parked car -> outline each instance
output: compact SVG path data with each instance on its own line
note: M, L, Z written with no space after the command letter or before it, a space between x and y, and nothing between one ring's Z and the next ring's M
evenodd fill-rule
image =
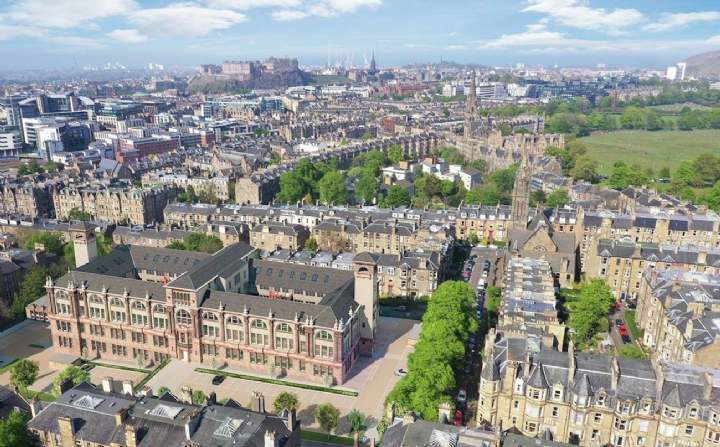
M399 369L395 371L395 375L398 376L403 376L407 375L407 370L403 369L404 368L399 368Z
M463 414L461 410L456 410L455 415L453 422L453 425L458 426L462 426L464 421L464 419Z
M212 385L216 385L215 386L219 385L223 383L225 379L225 376L221 375L215 375L212 379Z
M632 341L628 334L622 336L622 339L625 344L628 344Z
M623 324L622 324L618 326L618 331L621 337L625 337L627 336L629 337L628 329L626 328L628 327Z

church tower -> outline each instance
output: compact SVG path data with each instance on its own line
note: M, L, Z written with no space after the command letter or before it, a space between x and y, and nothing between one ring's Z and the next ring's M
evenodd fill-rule
M467 141L472 135L472 128L477 112L477 99L476 76L475 70L473 70L471 76L471 82L469 90L466 95L465 115L464 130L464 137Z
M373 49L372 54L371 60L370 62L369 73L371 74L375 74L377 71L376 62L374 52L374 50Z
M74 223L71 223L68 230L73 244L76 268L78 268L88 263L97 257L98 253L97 247L97 243L94 230L94 226L86 222L78 222Z
M530 184L532 173L532 169L528 158L527 151L523 150L521 162L516 174L512 195L512 206L511 225L513 229L526 229L528 221L529 211Z

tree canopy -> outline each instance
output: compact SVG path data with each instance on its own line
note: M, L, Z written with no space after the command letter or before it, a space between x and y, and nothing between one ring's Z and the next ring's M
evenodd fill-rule
M208 253L212 254L223 248L223 242L216 236L208 235L201 233L192 233L185 236L182 242L178 241L174 241L167 246L167 248L174 249L191 251Z
M337 427L339 420L339 410L331 404L325 403L317 406L314 413L315 419L318 424L323 430L329 434Z
M284 410L297 410L299 405L299 401L297 395L291 392L283 391L277 395L273 403L273 408L276 413L280 413Z
M70 380L73 385L77 385L90 380L90 376L89 372L77 366L71 365L62 370L53 380L53 391L56 396L60 395L61 386L66 380Z
M330 170L324 174L318 183L318 188L320 201L325 204L347 204L348 194L345 183L345 179L342 173L337 170Z
M26 425L29 419L29 415L17 410L13 410L5 420L0 419L0 447L20 447L29 446L33 444L26 428Z
M465 348L470 334L476 332L479 327L475 313L475 294L468 285L460 281L445 281L436 290L431 297L422 321L422 331L415 350L410 356L408 362L408 374L401 379L389 395L387 401L395 405L400 412L412 410L427 420L437 420L438 405L445 402L451 402L453 394L456 388L455 369L459 367L465 354Z
M609 287L603 280L597 279L593 279L588 282L584 283L580 286L580 292L575 299L566 302L566 307L569 313L569 318L567 324L572 331L575 342L579 344L590 342L599 329L602 320L606 318L615 300Z
M10 383L20 389L25 390L37 380L39 369L38 363L27 359L22 359L12 365L11 370Z

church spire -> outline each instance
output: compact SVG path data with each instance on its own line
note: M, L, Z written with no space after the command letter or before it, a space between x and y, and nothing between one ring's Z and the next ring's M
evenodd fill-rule
M466 95L465 113L464 132L464 138L469 139L472 135L472 128L477 112L477 99L476 76L475 70L473 70L471 74L471 83L468 91Z
M530 184L532 173L532 168L526 150L522 150L522 158L516 174L512 195L512 206L511 225L513 229L527 229L529 211Z

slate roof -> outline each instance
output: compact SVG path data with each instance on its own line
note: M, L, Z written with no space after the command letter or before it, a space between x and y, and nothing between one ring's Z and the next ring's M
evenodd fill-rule
M145 270L155 271L170 274L174 276L188 271L205 259L211 256L210 254L185 250L178 250L174 249L149 247L133 245L128 248L135 268Z
M316 294L322 296L336 290L348 282L353 280L353 273L349 271L298 264L260 260L253 263L255 267L255 283L258 288L267 289L291 289L309 294Z
M254 250L249 244L239 242L234 244L226 246L211 256L202 260L191 269L174 280L170 282L170 286L178 288L189 289L195 290L200 288L222 273L227 270L231 270L234 264L242 259Z

